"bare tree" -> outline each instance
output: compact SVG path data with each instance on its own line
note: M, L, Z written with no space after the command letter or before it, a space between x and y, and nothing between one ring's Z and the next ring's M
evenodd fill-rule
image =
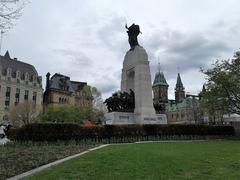
M25 101L25 102L19 104L15 106L10 107L9 116L10 123L14 126L17 127L27 124L35 122L38 120L38 115L39 115L41 110L41 106L37 105L33 102L29 101Z
M98 122L99 123L103 123L105 121L104 116L104 115L107 111L107 108L103 102L102 95L101 97L101 92L95 87L91 87L91 92L93 100L92 102L93 104L93 109L96 115L96 119Z
M93 99L93 103L92 101L93 105L93 108L99 111L106 112L107 110L105 104L103 102L102 95L101 97L101 92L99 91L98 90L96 87L91 87L91 92Z
M0 28L2 32L5 32L10 29L14 26L17 19L19 19L22 14L22 11L25 6L28 2L27 0L0 0Z

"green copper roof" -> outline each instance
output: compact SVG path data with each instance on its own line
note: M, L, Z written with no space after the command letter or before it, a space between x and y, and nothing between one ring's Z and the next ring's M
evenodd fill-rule
M180 75L178 72L177 80L176 87L180 87L183 88L183 86Z
M189 109L193 109L195 106L195 108L199 108L200 104L199 100L188 99L187 97L187 99L183 99L183 101L177 104L176 103L170 104L172 103L168 102L166 108L167 112L176 112L180 110L180 109L184 109L188 108Z
M180 103L176 104L172 104L172 106L169 102L167 105L167 111L170 112L174 112L179 110L177 109L181 109L186 108L188 107L188 103L186 99L185 99Z
M163 73L162 72L158 72L157 74L156 72L155 78L153 84L153 86L159 85L163 85L168 86L168 85Z

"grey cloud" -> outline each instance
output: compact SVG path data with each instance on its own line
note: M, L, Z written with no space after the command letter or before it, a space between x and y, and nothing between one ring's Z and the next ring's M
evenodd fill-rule
M127 36L125 28L125 24L126 22L125 18L112 14L111 18L104 22L101 26L97 32L97 36L101 42L102 43L110 50L113 51L118 54L123 52L127 50L125 49L128 48L127 41Z
M110 72L107 72L101 76L96 77L95 82L94 80L93 85L97 87L102 93L103 97L105 98L109 97L112 93L118 90L119 90L120 86L120 81L121 83L120 76L120 70L115 72L108 71Z
M157 32L152 34L152 36L157 38L148 37L153 42L147 44L149 49L155 50L150 54L152 58L151 69L156 72L157 68L157 56L159 56L162 68L166 72L166 76L170 78L175 78L177 71L177 67L180 67L180 72L184 72L189 69L196 69L196 72L201 67L205 67L214 59L218 58L223 53L229 51L229 46L225 42L213 40L211 38L200 33L184 33L176 31L161 31L161 33Z
M93 65L93 61L87 56L82 52L80 51L70 50L60 49L56 49L58 50L54 50L52 51L61 55L65 56L65 58L67 58L71 60L72 65L84 67L82 68L88 68Z

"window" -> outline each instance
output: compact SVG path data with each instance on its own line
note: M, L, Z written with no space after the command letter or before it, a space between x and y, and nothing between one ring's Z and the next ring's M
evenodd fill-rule
M29 92L28 90L25 90L24 100L28 100L28 96Z
M10 97L11 88L9 87L7 87L6 92L6 96Z
M15 104L16 106L19 102L20 96L20 89L18 88L16 88L15 100Z
M184 118L185 117L184 114L181 114L181 118Z
M37 103L36 102L37 96L37 93L35 92L33 92L33 102Z
M8 87L7 86L6 93L5 106L9 106L10 104L10 99L11 89L12 88Z

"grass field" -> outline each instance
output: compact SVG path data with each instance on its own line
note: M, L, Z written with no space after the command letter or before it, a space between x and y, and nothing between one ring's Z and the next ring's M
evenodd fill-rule
M240 179L240 141L204 141L200 142L194 142L156 143L138 144L112 145L107 147L90 153L75 159L66 162L57 166L48 169L28 179L52 179L73 179L94 180L98 179L102 180L115 179L113 180L119 179L123 180L142 179L154 180L159 179L234 179Z

